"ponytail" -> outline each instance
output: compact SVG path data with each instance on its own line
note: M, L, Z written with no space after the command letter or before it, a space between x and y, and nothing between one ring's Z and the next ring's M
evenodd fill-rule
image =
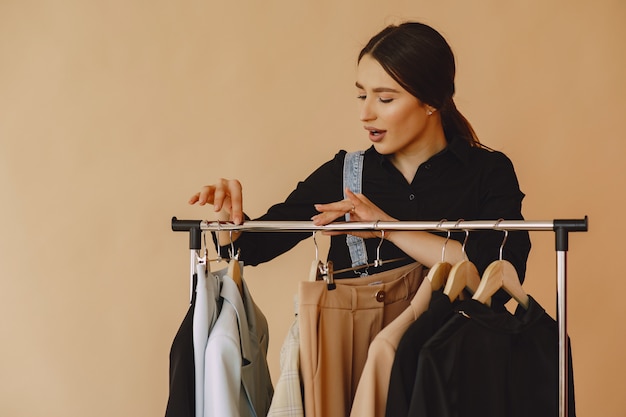
M448 137L457 136L468 142L473 147L480 147L482 146L471 124L461 113L456 107L453 98L450 98L439 110L445 135Z

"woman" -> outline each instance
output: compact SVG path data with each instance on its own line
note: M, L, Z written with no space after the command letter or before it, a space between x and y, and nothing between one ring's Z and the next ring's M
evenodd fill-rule
M275 205L257 220L311 220L318 225L326 225L349 214L350 221L413 221L522 219L521 204L523 197L511 162L505 155L482 146L469 123L456 108L453 100L455 68L454 56L445 39L431 27L420 23L406 23L388 27L372 38L359 54L356 81L361 108L359 116L372 146L362 154L360 193L350 191L352 176L344 175L345 151L340 151L297 186L284 202ZM304 384L305 414L311 416L349 416L368 353L368 347L377 334L404 311L409 312L423 274L419 264L429 267L440 261L445 236L423 231L393 231L385 234L380 253L383 260L402 258L404 263L388 262L379 267L366 269L368 276L355 278L354 271L346 272L334 291L327 291L323 282L301 282L299 290L300 368ZM311 234L253 232L236 236L235 245L241 249L241 260L250 265L268 261L287 251ZM220 219L240 224L243 220L242 187L238 181L221 179L215 184L206 186L189 200L191 204L212 204ZM358 232L358 237L364 238L366 259L354 259L353 239L333 232L328 257L336 270L374 261L381 236L379 232ZM467 255L481 274L490 263L498 258L504 233L496 231L470 232L466 248ZM502 256L514 265L522 281L531 244L527 232L510 232ZM456 232L446 246L445 260L453 264L463 258L461 242L465 234ZM509 296L501 291L492 298L492 306L502 309ZM380 396L383 407L386 390L381 385L368 398ZM224 245L231 240L226 232L219 242Z
M454 101L455 58L445 39L435 29L420 23L408 22L386 28L372 38L359 54L356 85L361 106L359 117L372 145L363 155L362 192L357 194L345 189L342 177L345 151L341 151L300 183L284 202L275 205L257 220L311 220L319 226L343 218L348 212L351 221L388 221L488 220L493 219L522 220L521 203L524 195L520 190L512 163L505 155L481 145L470 124L456 108ZM407 258L429 267L440 261L445 237L425 231L396 231L386 234L380 250L383 259ZM234 237L241 252L241 259L250 266L266 262L287 251L311 234L289 233L246 233ZM217 183L204 187L190 199L189 204L212 204L220 219L240 224L243 220L242 185L236 180L220 179ZM467 256L481 272L498 257L503 234L495 231L470 232L466 248ZM523 282L530 245L528 232L510 232L502 256L512 263ZM345 237L334 234L327 258L333 261L336 270L349 268L352 264ZM446 246L445 260L453 264L464 257L461 248L465 233L454 233ZM369 262L374 259L381 233L358 232L365 240ZM502 305L509 298L501 291L494 300L494 305ZM397 267L398 263L387 263L369 273ZM219 239L225 245L231 238L226 234ZM344 277L354 277L354 272L347 272Z

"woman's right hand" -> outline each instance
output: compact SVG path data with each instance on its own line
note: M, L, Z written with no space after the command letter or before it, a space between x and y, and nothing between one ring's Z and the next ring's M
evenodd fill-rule
M243 223L244 216L243 214L242 187L240 182L235 179L225 179L221 178L215 184L202 187L201 191L193 195L189 200L189 205L198 203L201 207L206 204L213 204L215 212L219 213L219 220L230 221L238 225Z

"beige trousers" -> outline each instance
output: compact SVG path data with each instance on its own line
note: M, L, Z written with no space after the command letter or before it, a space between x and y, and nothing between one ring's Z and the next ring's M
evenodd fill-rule
M361 373L365 364L369 345L379 331L392 321L408 307L424 276L424 269L418 262L400 268L360 278L335 280L336 289L328 290L325 281L301 281L299 288L300 359L304 396L304 408L306 417L348 417Z

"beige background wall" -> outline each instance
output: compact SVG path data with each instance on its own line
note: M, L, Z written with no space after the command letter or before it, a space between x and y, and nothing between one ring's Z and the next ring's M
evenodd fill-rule
M528 220L590 217L590 232L571 234L569 257L569 323L573 346L577 403L580 416L625 416L624 376L626 372L623 300L626 287L621 266L625 250L624 190L626 183L624 128L626 85L626 3L619 1L373 1L157 1L0 0L0 337L0 416L162 416L167 398L169 347L188 306L188 236L170 231L170 217L213 219L210 210L186 206L187 196L221 176L240 178L246 189L246 211L253 216L285 197L295 184L341 148L353 150L369 146L357 118L354 85L355 55L371 35L389 23L415 18L432 25L446 35L458 60L457 103L487 145L506 152L514 161L526 198L523 212ZM311 241L269 264L246 270L247 281L271 325L270 365L277 377L279 349L292 316L292 296L315 254ZM553 233L534 232L526 289L555 314L555 259Z

